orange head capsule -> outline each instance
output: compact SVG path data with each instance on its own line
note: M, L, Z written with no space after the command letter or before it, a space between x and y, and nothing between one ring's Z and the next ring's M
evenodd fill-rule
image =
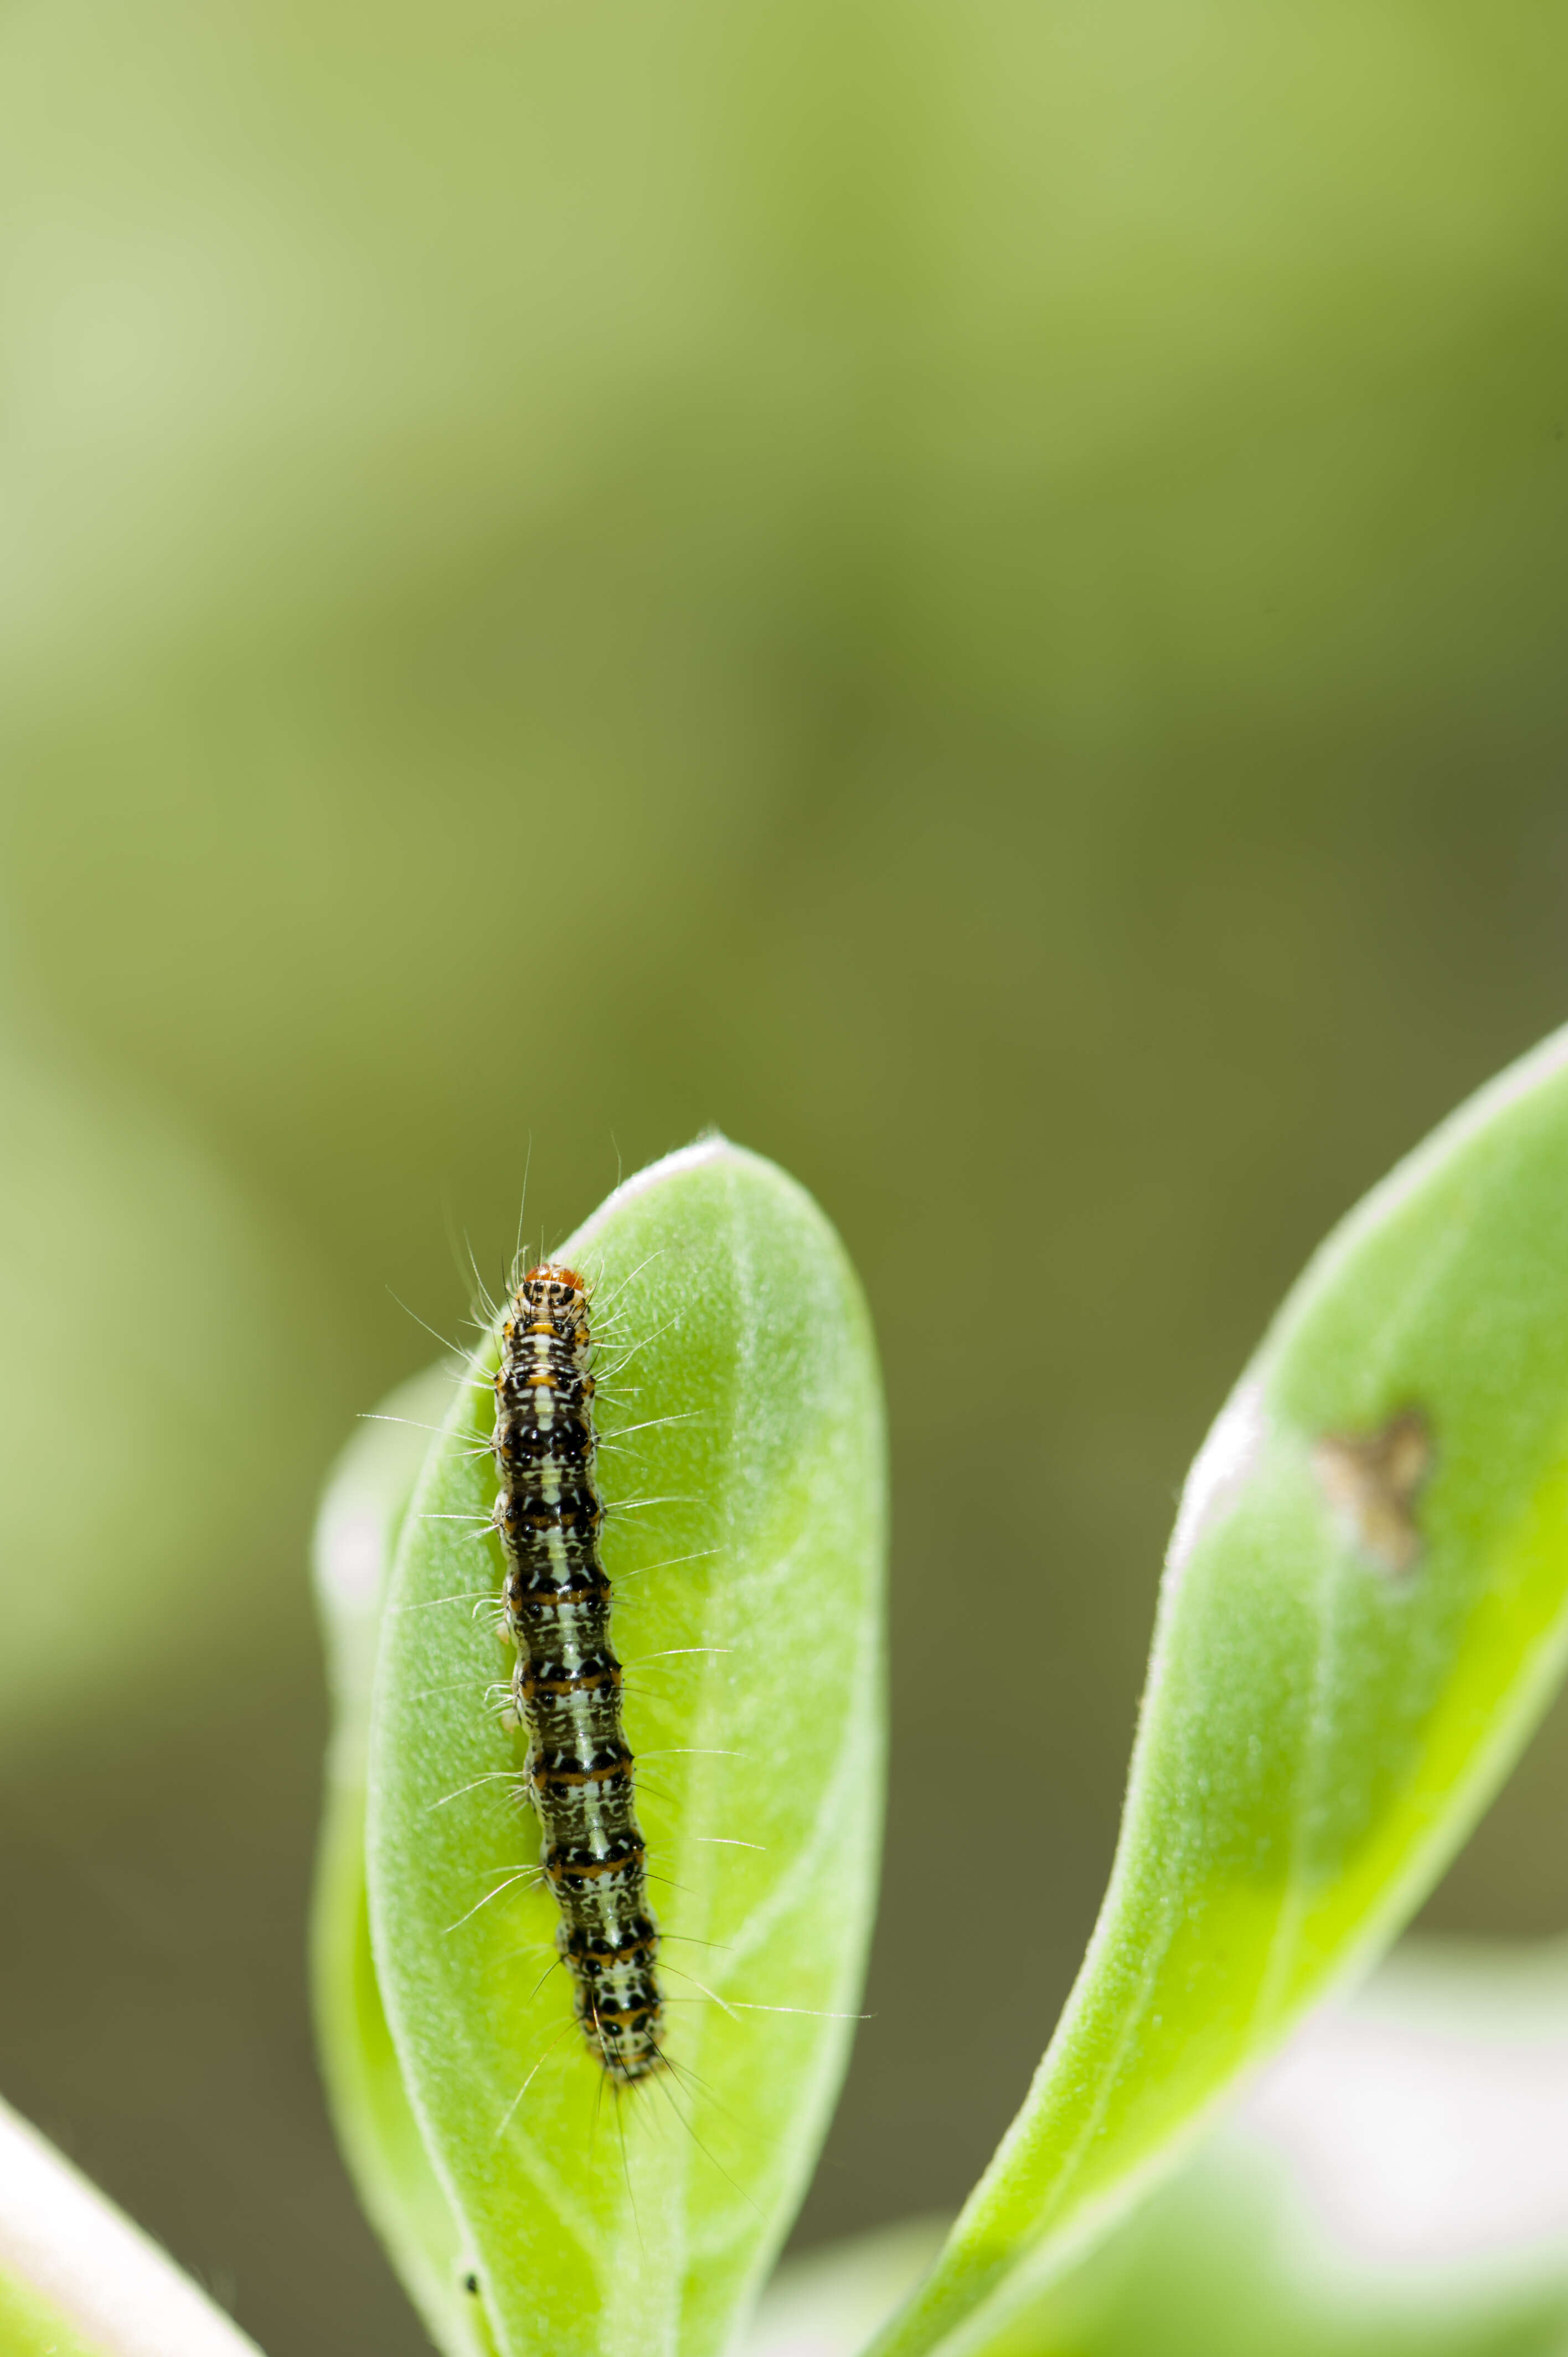
M546 1262L536 1265L526 1272L525 1283L543 1282L581 1292L586 1290L582 1278L576 1272L564 1265Z

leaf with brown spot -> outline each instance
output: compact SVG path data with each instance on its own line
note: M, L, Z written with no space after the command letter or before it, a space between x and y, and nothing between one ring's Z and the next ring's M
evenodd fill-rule
M1313 1448L1313 1463L1325 1494L1353 1542L1384 1569L1398 1576L1412 1571L1421 1558L1423 1541L1415 1512L1417 1499L1432 1468L1433 1446L1429 1424L1420 1410L1409 1407L1370 1433L1333 1433L1323 1436Z
M1175 2154L1210 2106L1337 1979L1371 1959L1420 1902L1501 1780L1557 1684L1568 1642L1568 1032L1483 1090L1356 1210L1307 1268L1219 1417L1189 1476L1170 1551L1117 1863L1090 1953L1033 2089L924 2287L875 2346L878 2357L997 2357L1009 2324Z

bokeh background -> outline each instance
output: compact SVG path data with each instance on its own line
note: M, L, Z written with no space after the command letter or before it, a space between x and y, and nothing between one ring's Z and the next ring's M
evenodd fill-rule
M1327 1224L1466 1091L1568 1014L1568 180L1562 16L1507 0L14 0L0 22L0 2086L222 2295L274 2357L412 2357L422 2340L352 2203L315 2087L301 1954L325 1707L302 1564L314 1493L350 1421L467 1315L466 1237L489 1275L510 1254L529 1156L529 1226L564 1233L628 1170L713 1122L796 1170L838 1222L866 1279L883 1341L894 1426L896 1746L885 1909L854 2071L800 2233L809 2241L959 2199L1013 2109L1072 1974L1108 1867L1162 1549L1182 1470L1279 1295ZM1557 1718L1429 1912L1438 1923L1524 1935L1568 1925L1568 1721ZM957 1965L929 1910L957 1890L976 1939L1004 1878L1034 1996L929 2029ZM957 1583L995 1613L984 1711L954 1695L945 1609ZM983 1336L950 1329L940 1271L959 1257L993 1294Z

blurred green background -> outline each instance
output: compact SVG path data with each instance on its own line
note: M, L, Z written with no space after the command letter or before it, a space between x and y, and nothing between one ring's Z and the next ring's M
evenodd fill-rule
M957 2200L1013 2110L1079 1955L1108 1865L1163 1544L1183 1469L1283 1286L1330 1222L1458 1096L1568 1013L1568 154L1560 134L1568 26L1526 0L15 0L0 23L1 484L0 1442L6 1640L0 1656L0 2086L224 2296L274 2357L422 2345L340 2177L314 2081L300 1953L325 1713L302 1563L314 1492L353 1415L458 1329L470 1294L455 1232L494 1275L510 1252L530 1151L529 1225L563 1233L627 1170L713 1122L799 1173L841 1226L874 1299L894 1426L896 1744L886 1907L854 2074L801 2232L810 2240ZM1429 1911L1437 1922L1526 1934L1568 1923L1561 1717ZM937 2047L922 2025L1003 1878L1034 1951L1035 2007L995 2007ZM996 1609L984 1710L954 1688L942 1607L957 1579ZM993 1289L984 1330L952 1330L940 1272L956 1254Z

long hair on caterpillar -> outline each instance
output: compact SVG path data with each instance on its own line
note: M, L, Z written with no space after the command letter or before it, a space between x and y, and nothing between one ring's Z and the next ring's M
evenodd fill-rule
M560 1972L571 1986L574 2018L621 2105L621 2092L667 2074L692 2093L710 2091L671 2044L671 2007L714 2005L735 2020L742 2011L817 2013L726 1997L659 1953L664 1940L691 1936L659 1930L648 1885L670 1881L650 1859L633 1799L639 1789L678 1826L682 1801L647 1764L667 1759L738 1758L732 1746L628 1743L623 1709L639 1686L615 1651L610 1633L639 1623L634 1583L704 1560L714 1546L627 1566L612 1541L613 1582L601 1558L600 1534L623 1516L702 1502L689 1494L600 1499L594 1470L597 1452L703 1420L705 1409L690 1407L643 1416L616 1378L679 1322L675 1317L637 1331L635 1286L660 1254L650 1254L609 1283L557 1257L534 1261L520 1249L509 1291L498 1304L479 1289L488 1336L497 1337L494 1375L468 1378L480 1408L493 1395L496 1421L468 1444L472 1462L494 1459L501 1487L491 1512L464 1517L480 1546L501 1543L502 1583L455 1595L514 1656L510 1678L483 1682L483 1698L524 1745L521 1766L491 1771L431 1804L444 1809L487 1783L539 1820L540 1858L503 1869L492 1887L451 1928L456 1932L497 1900L520 1891L553 1898L562 1915L536 1994ZM541 2070L571 2051L557 2025L502 2117L507 2121ZM663 1661L734 1658L736 1645L684 1644L656 1649ZM742 1835L696 1834L695 1845L766 1853ZM661 1987L666 1974L685 1986Z
M409 1504L384 1628L371 1844L372 1921L393 2037L431 2135L463 2201L506 2217L504 2274L561 2287L552 2333L585 2316L564 2249L617 2254L605 2300L714 2302L762 2265L801 2185L858 2007L858 1980L874 1855L880 1697L875 1611L875 1537L861 1469L881 1469L858 1311L832 1230L779 1173L716 1143L624 1189L552 1262L528 1259L517 1281L566 1288L488 1327ZM562 1948L585 1927L561 1905L551 1850L623 1867L628 1827L579 1795L625 1810L639 1835L641 1891L608 1910L608 1957ZM700 2213L708 2260L681 2291L672 2255ZM590 1399L594 1463L604 1467L602 1521L577 1479ZM585 1301L594 1352L575 1396L575 1312ZM545 1631L523 1622L541 1583L564 1597ZM596 2001L607 1968L621 1975L619 2018ZM549 1688L570 1724L552 1729L538 1706ZM652 2323L627 2347L665 2345ZM609 1690L619 1726L596 1723ZM608 1616L588 1630L578 1598ZM520 1394L550 1393L547 1415Z
M585 2049L618 2091L657 2077L695 2091L697 2077L671 2045L671 2008L696 2003L736 2007L660 1953L649 1880L669 1881L650 1861L634 1797L639 1786L678 1822L682 1798L641 1760L734 1757L732 1747L661 1744L639 1755L627 1739L625 1710L643 1686L654 1696L661 1665L733 1658L735 1645L681 1643L638 1653L628 1676L611 1638L641 1620L634 1583L711 1559L712 1544L618 1567L612 1587L599 1537L626 1517L702 1504L693 1495L650 1491L601 1501L595 1469L599 1449L637 1451L644 1437L703 1422L705 1407L638 1413L639 1390L617 1380L679 1322L673 1317L637 1329L635 1291L655 1253L607 1282L558 1260L522 1258L500 1303L478 1291L489 1351L466 1380L478 1413L465 1454L475 1466L493 1460L500 1487L491 1512L452 1515L480 1550L502 1556L502 1578L400 1607L420 1612L457 1607L511 1652L511 1675L503 1682L475 1675L469 1684L522 1745L521 1765L487 1770L429 1804L445 1811L483 1792L525 1806L540 1823L538 1861L508 1864L450 1928L456 1933L510 1894L549 1895L561 1911L550 1959L535 1990L564 1974ZM696 1835L703 1846L763 1850L742 1835ZM555 2028L523 2085L567 2045ZM485 1430L481 1407L493 1398L495 1421Z

